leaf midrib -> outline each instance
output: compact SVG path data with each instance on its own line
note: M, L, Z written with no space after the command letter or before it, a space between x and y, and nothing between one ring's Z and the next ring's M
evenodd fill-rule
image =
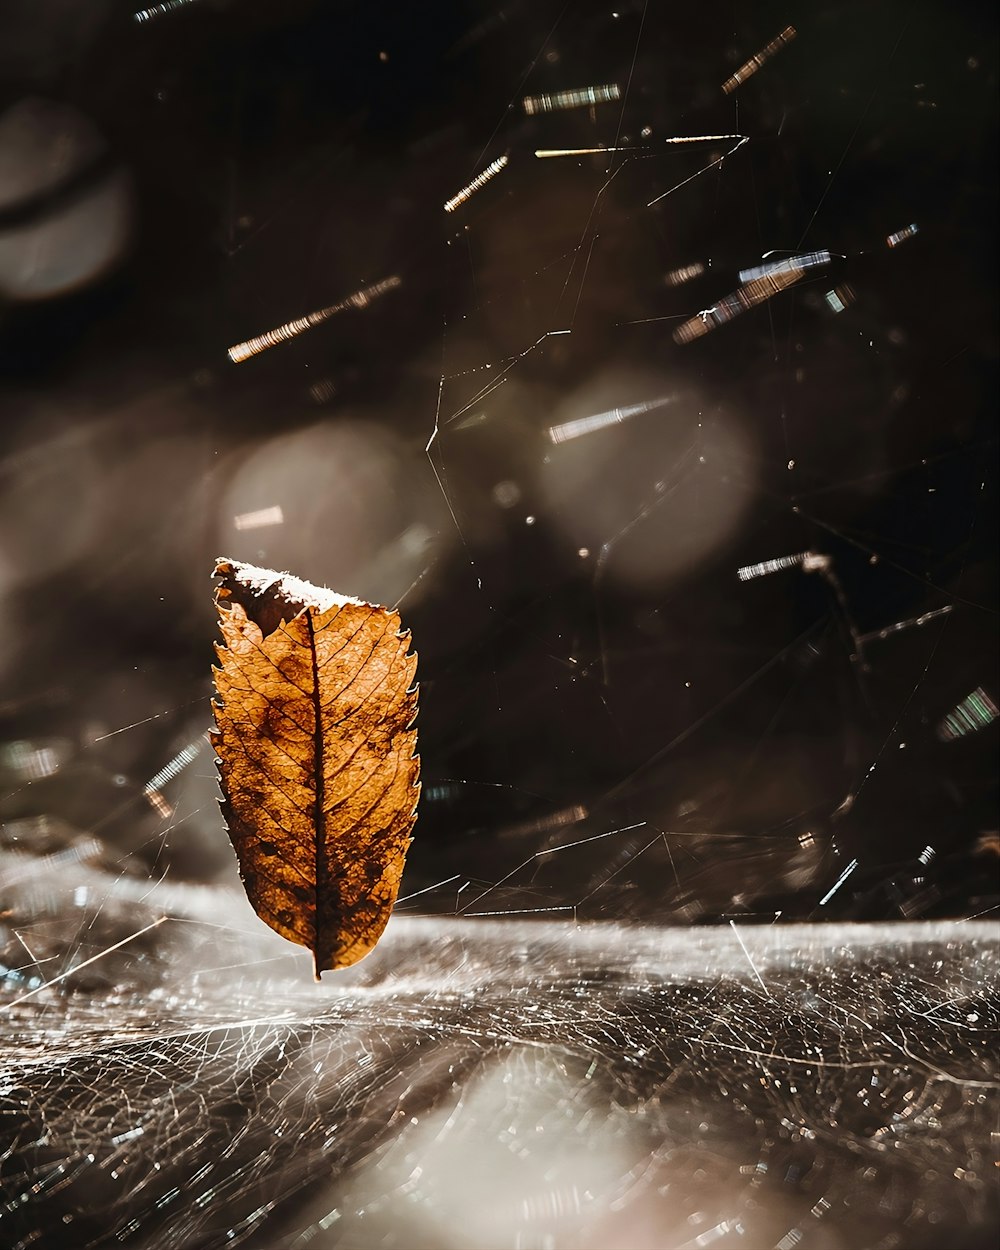
M320 905L321 900L329 898L330 876L325 833L324 790L324 742L323 738L322 703L320 695L320 676L312 609L307 607L304 614L306 623L312 673L312 694L314 714L313 750L314 756L314 795L313 826L315 841L316 865L314 896L315 921L314 956L314 974L316 981L320 981L320 950L322 946L320 929L323 910Z

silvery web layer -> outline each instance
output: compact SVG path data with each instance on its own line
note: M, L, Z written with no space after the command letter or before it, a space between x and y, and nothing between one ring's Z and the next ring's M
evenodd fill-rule
M155 891L140 903L137 885L107 880L99 911L80 908L74 923L104 948L166 914L167 921L90 967L32 994L42 968L7 975L2 1013L3 1236L12 1250L63 1245L177 1247L521 1246L790 1247L986 1246L998 1213L991 1138L1000 1104L995 1064L998 956L995 925L983 922L654 929L605 923L397 917L370 958L333 982L310 984L307 958L258 926L241 895L208 887Z

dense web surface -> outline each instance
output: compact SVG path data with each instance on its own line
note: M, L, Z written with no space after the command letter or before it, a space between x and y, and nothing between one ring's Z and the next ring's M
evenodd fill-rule
M998 1222L996 623L995 27L975 6L756 5L689 11L649 3L369 6L301 0L176 0L149 7L40 0L10 9L0 33L0 678L0 1242L15 1247L573 1247L864 1250L993 1246ZM423 803L399 905L381 945L357 968L313 986L307 960L261 926L240 895L208 746L212 560L222 553L399 607L420 654Z

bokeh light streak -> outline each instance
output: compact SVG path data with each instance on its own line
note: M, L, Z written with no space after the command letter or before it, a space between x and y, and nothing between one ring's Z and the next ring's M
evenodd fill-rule
M995 721L1000 713L996 704L981 685L963 699L944 719L938 729L938 736L943 741L953 741L972 733L982 730Z
M712 329L731 321L743 313L798 282L804 275L804 270L796 267L776 274L770 274L746 284L722 299L719 303L684 322L673 333L674 342L683 344L710 333Z
M386 292L401 285L401 279L397 274L369 287L358 290L339 303L312 313L226 349L232 363L240 363L261 352L287 341L328 320L337 314L351 307L361 309Z
M631 147L611 146L599 145L591 147L564 149L536 149L534 153L535 157L541 159L546 159L564 157L574 157L639 150L648 151L648 149L638 149Z
M743 582L802 565L806 558L811 553L803 552L793 555L776 558L738 569L737 576Z
M17 775L28 780L38 780L51 775L59 770L60 762L58 753L50 747L37 747L32 742L15 741L6 745L0 755L0 763Z
M549 428L548 435L552 443L559 444L616 424L621 424L631 418L660 408L673 402L675 396L666 396L660 398L606 411L559 424Z
M274 505L266 508L236 515L234 519L234 525L237 530L246 530L284 524L284 517L281 505Z
M186 745L145 784L144 789L147 794L158 791L166 784L180 774L198 755L204 744L204 734L196 740Z
M534 155L539 159L593 155L624 152L641 152L648 156L656 154L654 147L647 145L626 145L622 146L606 145L598 145L589 147L564 149L536 149ZM699 143L708 143L733 140L746 141L746 136L734 134L680 136L662 140L663 145L685 145Z
M858 866L859 861L855 858L850 862L841 875L828 892L820 901L820 906L826 905L835 895Z
M620 98L620 89L617 83L611 83L556 93L523 97L523 105L525 113L530 116L539 113L571 109L579 107L591 107L598 104L616 101Z
M452 197L443 204L444 211L451 213L466 202L508 164L509 158L507 154L503 154L488 165L464 187Z
M886 241L888 247L893 248L910 239L920 232L916 223L911 224L898 231L887 236Z
M133 13L133 21L137 23L144 23L165 15L175 10L189 6L198 0L164 0L164 2Z
M825 298L827 305L837 314L841 313L855 301L855 293L850 284L845 283L838 286L826 293Z
M697 262L690 265L675 269L667 273L665 280L668 286L676 286L681 285L702 275L705 271L704 264Z
M586 819L589 814L588 808L580 803L559 810L544 817L507 826L499 830L497 836L511 838L546 832L578 823ZM558 850L554 846L551 850Z
M761 68L763 64L794 39L797 33L793 26L788 26L753 57L737 69L732 76L723 83L722 90L725 94L730 94L734 91Z
M807 270L829 264L832 259L831 252L824 250L792 256L782 260L767 262L759 266L739 271L738 278L741 283L747 283L769 275L774 275L790 272L795 269Z

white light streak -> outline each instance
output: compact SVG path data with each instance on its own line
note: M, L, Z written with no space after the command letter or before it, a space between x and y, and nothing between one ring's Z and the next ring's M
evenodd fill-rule
M738 275L740 283L746 283L766 276L790 272L796 269L806 270L823 266L831 263L832 257L827 250L820 251L792 256L782 260L767 262L759 266L739 271Z
M747 581L802 565L809 552L803 552L792 555L776 558L752 565L742 567L736 572L740 581Z
M492 162L455 195L444 203L444 212L453 212L485 185L508 164L509 159L508 155L504 154Z
M559 444L616 424L621 424L633 417L655 410L673 402L674 396L666 396L657 399L606 411L556 425L549 428L548 435L553 444Z
M675 342L683 344L710 333L713 329L734 319L751 308L771 298L781 291L793 285L803 277L805 271L796 267L783 272L765 275L748 283L725 297L714 306L701 312L675 329L672 336Z
M179 752L144 785L144 792L148 795L158 792L163 786L173 779L191 763L197 756L201 748L203 738L199 737L196 741L187 745Z
M760 975L758 970L733 920L728 921L732 929L737 938L757 981L766 994L770 997L770 994Z
M234 525L237 530L245 530L283 524L284 520L282 508L279 504L270 507L236 515L234 519Z
M328 320L337 314L349 308L363 309L375 299L389 290L399 287L402 280L398 275L394 275L369 287L358 290L339 303L314 312L229 348L227 353L232 363L240 363L261 352L287 341Z
M592 107L598 104L616 101L620 98L620 89L617 83L611 83L556 93L523 97L524 112L529 116L539 113L570 109L580 107Z
M853 859L829 891L820 901L820 907L829 902L858 866L858 859Z
M696 143L706 143L736 140L745 140L746 136L739 134L715 134L711 135L680 136L672 137L663 141L666 145L682 145Z
M734 91L761 68L763 64L795 38L797 32L793 26L788 26L753 57L737 69L732 76L723 83L722 90L725 94L730 94Z
M196 0L164 0L164 2L133 13L133 21L137 23L144 23L155 19L196 2Z
M887 236L886 241L888 247L893 248L915 236L919 231L917 224L911 222L911 224L897 232L891 234Z

